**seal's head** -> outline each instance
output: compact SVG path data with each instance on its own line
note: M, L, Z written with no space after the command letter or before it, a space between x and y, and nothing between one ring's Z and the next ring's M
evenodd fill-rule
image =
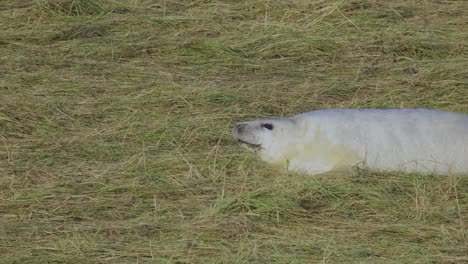
M263 119L252 121L238 123L233 129L233 136L237 143L259 155L261 159L270 163L278 163L286 160L285 153L298 143L296 133L298 132L297 128L296 120L289 118L276 118L274 119Z

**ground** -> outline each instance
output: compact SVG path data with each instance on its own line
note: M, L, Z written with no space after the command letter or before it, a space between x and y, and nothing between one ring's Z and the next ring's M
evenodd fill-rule
M266 165L233 142L229 131L237 121L291 115L322 108L362 108L423 107L468 113L468 1L387 1L365 0L344 1L208 0L131 0L123 1L67 0L3 0L0 5L0 255L3 263L248 263L468 263L468 177L367 172L357 170L351 175L338 175L320 178L279 171Z

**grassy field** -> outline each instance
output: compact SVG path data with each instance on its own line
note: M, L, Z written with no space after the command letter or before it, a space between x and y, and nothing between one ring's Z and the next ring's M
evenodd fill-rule
M407 0L386 1L368 0L339 1L273 0L129 0L125 1L69 0L1 0L0 5L0 263L403 263L468 263L468 177L422 175L384 174L356 171L353 175L319 178L278 171L264 164L232 141L230 131L235 122L267 117L286 116L322 108L359 108L424 107L468 113L468 1Z

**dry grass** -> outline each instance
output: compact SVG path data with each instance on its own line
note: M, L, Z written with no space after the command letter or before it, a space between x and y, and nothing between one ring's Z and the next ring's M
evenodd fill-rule
M170 0L97 1L85 0L49 1L19 1L5 0L0 3L0 252L2 263L60 262L75 263L346 263L468 263L468 179L464 177L445 177L358 172L353 176L322 179L278 172L258 161L235 145L230 139L230 128L237 121L253 118L291 115L320 108L341 107L427 107L468 113L468 83L467 72L468 6L466 1L293 1L192 1Z

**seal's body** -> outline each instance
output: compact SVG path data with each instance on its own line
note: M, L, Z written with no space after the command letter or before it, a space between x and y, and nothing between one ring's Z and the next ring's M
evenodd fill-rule
M265 119L238 123L233 130L233 136L237 142L257 153L265 162L283 167L293 171L304 172L312 175L337 170L349 170L356 166L366 168L375 171L395 171L442 174L468 174L468 115L464 114L425 109L330 109L314 111L289 118Z

